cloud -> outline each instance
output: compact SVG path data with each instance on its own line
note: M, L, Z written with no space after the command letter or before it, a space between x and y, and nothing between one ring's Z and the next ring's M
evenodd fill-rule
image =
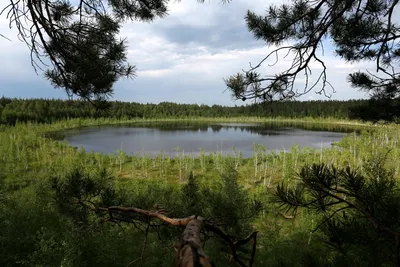
M180 103L217 104L227 105L242 104L242 101L232 102L229 91L224 93L226 88L222 79L249 67L249 62L256 64L272 49L265 46L263 41L256 41L247 29L244 18L248 9L261 13L271 4L280 4L282 0L237 0L225 5L216 0L210 0L201 5L194 0L172 1L169 7L169 16L150 23L131 22L124 24L120 37L126 37L128 42L128 56L129 62L136 65L138 70L138 77L134 79L122 79L115 84L115 100L159 103L163 101L171 101ZM27 47L16 38L16 28L8 30L8 21L1 15L0 20L0 32L13 41L0 40L0 95L12 97L48 97L65 98L65 94L60 90L53 89L40 73L36 75L31 65ZM328 69L328 78L337 91L332 98L339 99L360 98L366 95L350 88L346 81L347 73L361 68L365 68L366 64L348 64L335 57L331 47L327 43L323 59ZM279 62L271 68L266 64L260 69L264 75L277 73L291 65L290 58ZM313 74L310 78L315 80L321 68L318 64L312 63ZM306 98L325 99L311 92ZM300 77L296 84L300 87L304 82L304 77Z

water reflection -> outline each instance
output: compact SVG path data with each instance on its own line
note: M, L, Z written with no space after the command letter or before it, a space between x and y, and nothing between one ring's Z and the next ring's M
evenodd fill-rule
M108 126L84 128L65 132L63 137L73 146L82 147L89 151L112 153L122 148L129 154L145 152L151 155L157 155L161 150L170 155L175 155L178 147L186 153L198 154L202 148L207 152L217 151L226 154L232 154L232 147L242 151L244 157L251 157L253 144L262 144L269 150L287 150L294 146L319 148L330 147L332 142L339 141L345 133L355 132L347 127L335 127L328 130L320 126L309 124L297 125L280 123L256 124L215 123L211 124L199 123L142 123L133 125Z

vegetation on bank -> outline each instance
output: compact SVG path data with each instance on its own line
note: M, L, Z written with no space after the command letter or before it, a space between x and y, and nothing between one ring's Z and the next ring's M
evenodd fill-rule
M384 167L393 170L394 177L399 178L398 162L400 154L398 126L366 127L360 135L350 134L332 148L323 150L293 147L289 153L279 152L266 153L266 148L255 144L252 158L244 159L239 150L232 156L224 156L217 152L194 157L183 152L174 157L169 157L161 151L155 158L145 154L137 155L128 155L123 151L110 155L86 152L81 149L73 148L63 141L57 141L44 137L46 133L82 126L130 122L122 120L100 118L96 119L75 119L62 121L51 124L18 123L14 126L0 126L0 175L1 179L0 218L1 229L0 242L1 247L0 264L6 266L123 266L129 265L152 266L170 266L173 261L173 244L182 231L153 220L150 225L145 221L130 218L134 223L113 223L84 206L79 206L79 201L89 198L99 205L114 205L134 207L150 210L164 209L170 217L183 217L196 214L210 218L229 234L243 238L251 231L259 231L255 266L303 266L314 261L329 265L338 261L353 266L362 266L379 254L366 252L358 253L358 247L348 251L353 257L346 258L338 249L333 249L325 243L333 244L328 232L315 229L323 218L323 213L305 208L299 208L295 217L276 202L275 188L280 184L288 186L288 192L299 184L296 174L305 164L324 163L344 168L348 166L366 172L365 163L368 159L372 161L379 155L386 155ZM205 250L217 266L229 266L233 264L228 246L215 235L207 236ZM261 118L252 118L257 122L266 121Z
M11 99L2 97L0 100L0 122L7 124L13 124L17 121L23 122L30 121L43 122L48 123L60 120L75 118L109 118L121 120L128 120L142 118L146 119L185 118L195 118L199 117L208 118L240 118L247 117L288 118L295 119L310 118L322 120L326 119L343 120L357 120L360 118L352 115L357 109L369 103L365 100L331 101L298 101L276 102L261 104L231 107L216 105L179 104L168 102L164 102L157 104L146 104L122 102L116 101L108 102L108 108L104 110L98 110L87 101L71 100L21 99ZM375 116L380 112L374 112Z

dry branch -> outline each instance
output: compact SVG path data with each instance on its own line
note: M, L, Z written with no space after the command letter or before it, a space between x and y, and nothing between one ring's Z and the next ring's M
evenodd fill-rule
M199 217L200 218L195 218L189 221L185 228L181 237L179 246L176 251L176 267L193 267L200 266L209 267L213 266L208 257L205 253L203 249L203 245L201 241L200 234L201 230L203 226L203 219Z
M256 251L256 244L257 232L254 232L244 239L239 239L226 233L219 227L209 222L205 219L199 216L194 215L182 218L171 218L164 215L157 211L153 211L145 210L133 207L127 207L113 206L109 207L102 207L96 208L96 212L103 212L109 215L109 219L106 221L115 222L130 222L134 223L134 220L127 220L126 217L120 218L117 216L126 215L138 215L142 216L146 219L156 218L169 225L174 226L186 227L182 234L179 244L175 246L176 256L176 267L197 267L195 266L209 267L213 266L210 260L203 249L203 243L201 240L201 230L212 232L226 242L230 248L233 258L239 266L246 267L250 267L253 265ZM241 246L248 244L250 242L252 242L252 247L251 256L248 264L241 260L236 250Z

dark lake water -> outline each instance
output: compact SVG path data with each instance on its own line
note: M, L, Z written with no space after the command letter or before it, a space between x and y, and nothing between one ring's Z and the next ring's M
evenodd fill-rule
M322 148L330 147L332 143L341 140L345 132L354 132L351 130L343 128L328 130L323 130L317 127L296 126L285 124L244 124L224 123L202 124L176 123L161 123L155 124L143 123L133 125L90 127L63 132L64 139L69 142L72 146L81 147L88 151L112 153L122 148L128 154L140 154L144 152L151 155L155 155L162 151L170 155L176 155L176 148L180 148L180 152L199 154L202 148L205 152L212 152L217 151L225 154L233 152L232 146L242 152L244 157L251 157L253 152L252 144L263 144L267 150L289 150L292 146L297 145L301 147Z

